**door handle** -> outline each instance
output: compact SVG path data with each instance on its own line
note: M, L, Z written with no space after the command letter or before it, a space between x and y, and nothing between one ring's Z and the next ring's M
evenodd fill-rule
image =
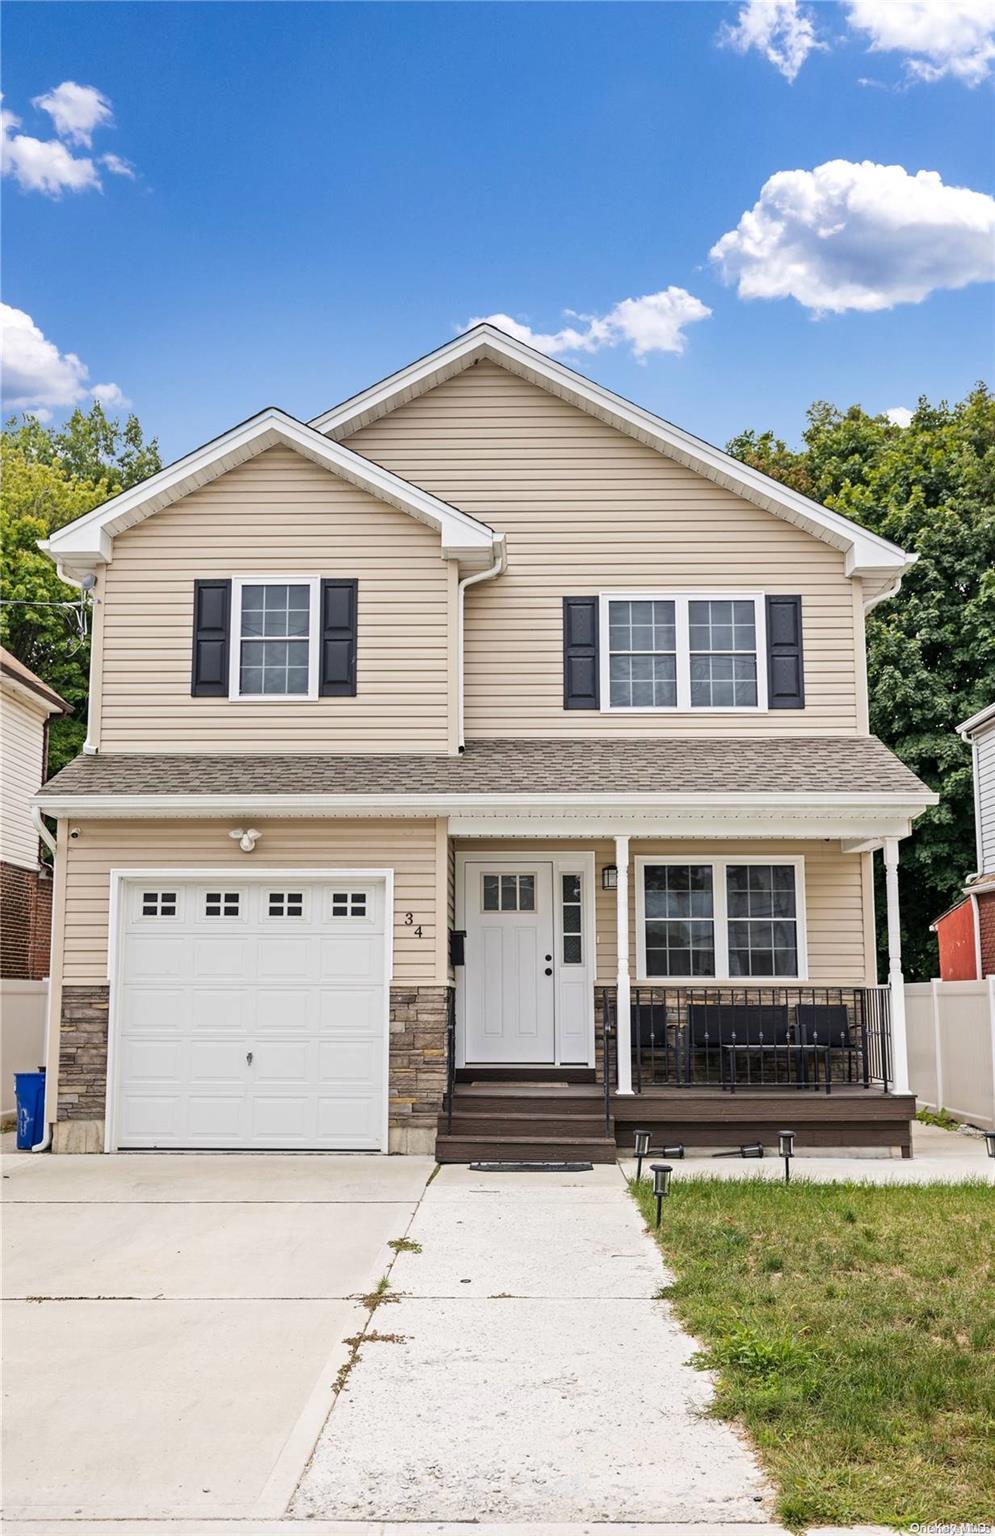
M246 1061L248 1065L251 1065L253 1061L254 1055L253 1051L249 1051L246 1055Z
M550 977L553 973L551 967L545 967L545 975Z

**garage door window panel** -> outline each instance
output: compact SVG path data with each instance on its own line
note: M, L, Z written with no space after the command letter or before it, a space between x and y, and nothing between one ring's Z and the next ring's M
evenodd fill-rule
M179 910L178 901L178 891L174 888L169 890L142 890L140 897L140 913L143 918L176 918Z

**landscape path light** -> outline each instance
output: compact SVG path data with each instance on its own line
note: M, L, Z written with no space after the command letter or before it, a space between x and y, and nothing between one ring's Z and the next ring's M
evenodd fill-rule
M790 1161L794 1154L794 1145L796 1133L791 1130L781 1130L778 1137L779 1153L784 1160L785 1168L785 1184L790 1183Z
M650 1166L653 1174L653 1191L656 1203L656 1228L660 1229L663 1199L670 1195L672 1172L672 1167L668 1164L654 1164Z
M986 1151L989 1158L995 1163L995 1130L989 1130L984 1132ZM995 1168L992 1172L995 1173Z
M634 1134L634 1155L637 1163L636 1178L637 1185L641 1179L642 1162L649 1153L650 1149L650 1132L643 1129L635 1129Z

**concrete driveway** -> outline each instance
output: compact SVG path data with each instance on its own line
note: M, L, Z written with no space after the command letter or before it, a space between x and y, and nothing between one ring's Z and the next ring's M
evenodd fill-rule
M208 1519L267 1520L284 1512L333 1400L335 1375L350 1353L342 1341L361 1329L369 1314L353 1297L370 1292L395 1256L387 1243L404 1235L434 1165L430 1159L360 1156L143 1154L106 1157L8 1155L3 1168L4 1239L5 1515L47 1530L58 1520Z

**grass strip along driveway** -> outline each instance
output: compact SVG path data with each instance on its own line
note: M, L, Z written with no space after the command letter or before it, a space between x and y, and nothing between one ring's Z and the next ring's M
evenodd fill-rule
M661 1291L702 1346L699 1363L719 1373L714 1414L745 1426L780 1493L777 1514L787 1525L986 1521L995 1512L995 1188L981 1184L906 1187L700 1179L683 1181L675 1174L671 1196L665 1200L659 1242L675 1281ZM656 1215L650 1186L646 1178L633 1192L651 1229Z

